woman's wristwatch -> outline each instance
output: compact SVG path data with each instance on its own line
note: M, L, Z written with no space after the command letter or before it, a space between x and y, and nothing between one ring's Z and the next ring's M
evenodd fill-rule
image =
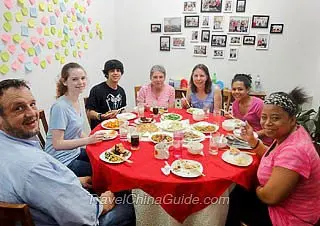
M97 118L100 122L101 120L101 116L102 114L101 113L97 113Z

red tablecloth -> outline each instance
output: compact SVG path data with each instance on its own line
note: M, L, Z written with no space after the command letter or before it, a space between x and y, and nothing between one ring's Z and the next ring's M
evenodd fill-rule
M87 153L91 161L93 172L93 186L96 191L101 191L110 190L114 192L138 188L141 189L156 199L161 200L160 204L165 211L181 223L190 215L206 207L211 204L210 200L215 201L233 182L249 188L254 180L258 164L258 159L254 156L254 163L249 167L237 167L224 162L221 158L223 151L221 150L217 156L209 155L208 150L209 142L207 138L203 143L205 156L193 155L183 151L182 159L192 159L200 162L203 166L205 176L191 179L187 178L181 178L172 174L166 176L161 172L160 168L164 166L164 161L155 159L154 156L154 144L150 142L140 142L140 150L133 152L130 159L134 163L110 164L104 162L99 159L100 154L114 145L120 142L119 137L114 140L107 141L87 146ZM181 109L170 109L170 112L175 112L181 114L186 119L190 119L190 123L194 123L192 115ZM210 116L208 122L214 122L221 118ZM168 163L171 164L175 160L171 153ZM186 197L192 197L193 203L187 202ZM102 129L100 124L92 132ZM126 142L123 145L129 149L130 144ZM219 128L221 133L226 133L223 129ZM181 203L181 199L185 199L185 203Z

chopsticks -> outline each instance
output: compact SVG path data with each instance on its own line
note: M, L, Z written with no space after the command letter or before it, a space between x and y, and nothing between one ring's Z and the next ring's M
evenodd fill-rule
M182 95L186 102L189 108L191 108L191 106L186 97L184 93L182 91Z
M131 164L133 163L133 161L125 158L121 156L116 154L111 151L112 152L108 152L111 153L113 155L118 157L122 160Z
M123 107L119 109L118 109L116 114L118 114L127 107L125 106Z

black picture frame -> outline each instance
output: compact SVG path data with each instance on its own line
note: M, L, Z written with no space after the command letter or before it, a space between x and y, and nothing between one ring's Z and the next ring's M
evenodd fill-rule
M267 15L253 15L252 20L252 28L268 28L269 22L269 16Z
M243 36L243 45L253 45L254 47L256 40L256 36Z
M169 36L160 36L160 51L170 51L171 48L170 44L171 46L171 37Z
M212 35L211 38L211 46L214 47L226 47L227 39L227 35Z
M222 0L201 0L201 4L200 11L204 13L217 12L221 12L222 10Z
M187 15L189 16L185 16L184 23L184 27L187 28L196 28L194 27L198 28L199 26L199 15Z
M236 5L236 12L245 12L246 6L246 0L237 0ZM243 3L241 6L240 3Z
M161 26L163 25L159 24L151 24L150 29L151 27L151 33L161 33Z
M201 30L201 42L209 43L210 41L210 30Z
M283 32L284 24L271 24L270 27L270 33L273 34L282 34Z

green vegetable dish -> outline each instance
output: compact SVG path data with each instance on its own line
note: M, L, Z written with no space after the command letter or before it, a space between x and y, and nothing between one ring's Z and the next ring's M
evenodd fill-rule
M176 114L166 114L168 115L164 115L164 119L167 120L181 120L182 117L180 115Z

